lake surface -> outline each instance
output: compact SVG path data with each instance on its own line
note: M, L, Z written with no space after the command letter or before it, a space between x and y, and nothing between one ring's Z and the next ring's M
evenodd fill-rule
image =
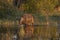
M37 40L47 40L54 39L54 40L58 39L59 36L60 38L60 16L51 16L53 17L49 17L49 25L40 25L40 24L38 26L38 24L34 26L35 30L34 35L34 40L36 39ZM12 34L16 33L19 29L19 25L12 25L9 27L4 27L2 24L0 27L0 34L4 33L2 34L6 36L6 33L8 33L8 30L10 34ZM44 23L43 24L46 22L46 17L39 17L39 19L40 23ZM0 38L1 38L1 37L0 36Z

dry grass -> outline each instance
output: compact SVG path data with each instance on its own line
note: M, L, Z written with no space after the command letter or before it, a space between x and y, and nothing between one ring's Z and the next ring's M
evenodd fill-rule
M19 25L18 22L19 21L15 21L5 20L6 21L0 20L0 25L1 25L5 27L10 27L14 25Z

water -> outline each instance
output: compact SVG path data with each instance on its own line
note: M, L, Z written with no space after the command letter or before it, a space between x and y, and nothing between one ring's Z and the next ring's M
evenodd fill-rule
M51 16L53 17L49 17L49 27L46 26L48 25L37 25L34 26L35 30L34 33L34 37L30 39L37 40L49 40L54 39L55 40L60 39L57 37L60 37L60 20L59 22L60 18L59 16ZM3 40L1 39L6 40L10 40L14 38L12 37L15 36L16 38L16 39L13 40L17 40L17 37L16 35L17 35L18 32L19 34L19 29L18 25L14 24L16 25L11 25L7 27L4 27L4 25L1 25L0 28L0 39ZM40 17L39 22L41 23L39 24L43 23L44 24L46 21L45 17ZM14 32L15 32L16 36L15 34L14 36ZM8 37L8 38L7 39L7 37ZM9 38L10 38L11 39L9 39Z

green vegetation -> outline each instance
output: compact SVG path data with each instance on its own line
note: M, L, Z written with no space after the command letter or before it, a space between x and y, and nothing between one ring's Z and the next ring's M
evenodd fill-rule
M8 4L8 0L4 1L2 1L4 0L0 1L0 19L14 19L14 21L16 17L20 17L22 14L26 12L27 13L38 14L39 16L43 15L41 16L45 16L48 11L48 15L50 15L48 16L55 15L54 11L54 7L57 5L59 5L59 4L58 0L36 0L38 1L34 0L27 0L25 1L23 0L21 4L20 5L21 8L19 8L16 6L17 7L13 6L14 4L12 4L12 1L11 0ZM57 14L59 15L58 12ZM13 5L11 5L9 4L11 4ZM18 3L17 5L19 5ZM35 16L37 16L36 14ZM13 1L14 1L15 0L13 0ZM23 3L23 1L24 1L24 2Z

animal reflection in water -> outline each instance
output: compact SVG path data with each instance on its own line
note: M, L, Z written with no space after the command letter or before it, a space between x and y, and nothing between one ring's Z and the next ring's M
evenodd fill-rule
M20 23L19 21L20 26L21 24L20 35L24 36L24 38L29 38L33 37L34 33L34 28L33 23L34 25L34 19L32 15L30 14L24 14L21 18Z

